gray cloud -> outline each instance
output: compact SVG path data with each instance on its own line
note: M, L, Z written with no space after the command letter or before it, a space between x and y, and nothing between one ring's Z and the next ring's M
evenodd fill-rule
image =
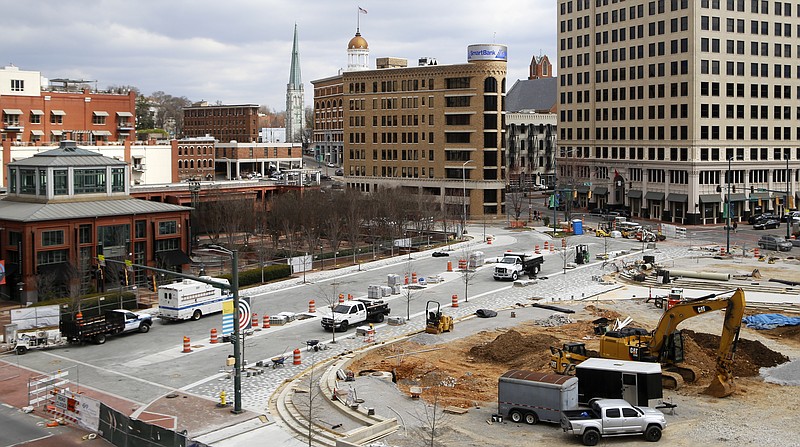
M361 33L369 41L371 62L382 56L406 57L412 66L420 56L436 57L440 64L464 63L468 44L496 42L509 45L508 85L526 77L532 55L546 54L556 66L556 3L551 0L503 0L492 2L473 0L450 2L411 0L401 1L279 0L128 0L73 0L65 2L27 1L13 8L5 8L2 32L4 43L1 64L12 63L24 70L40 71L44 77L96 80L98 86L135 85L146 95L158 90L195 100L264 104L276 110L284 110L294 23L298 23L302 75L306 91L306 104L311 104L313 92L309 81L335 75L346 63L346 45L355 32L357 16L361 21ZM358 5L368 10L367 14L357 15Z

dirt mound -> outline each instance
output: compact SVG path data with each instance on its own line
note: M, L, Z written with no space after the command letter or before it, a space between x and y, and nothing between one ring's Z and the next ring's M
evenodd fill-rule
M551 335L545 334L541 334L523 335L514 329L499 335L491 342L473 347L469 350L469 354L476 359L487 362L503 363L510 364L515 360L533 353L538 354L542 352L549 352L550 346L559 346L559 339Z
M747 377L757 376L761 367L773 367L789 361L788 357L780 353L770 349L760 342L746 339L738 339L737 348L734 358L733 367L734 376ZM682 331L690 338L705 352L707 357L711 360L712 365L709 369L713 371L713 360L716 356L716 351L720 342L720 336L706 333L699 333L689 330Z

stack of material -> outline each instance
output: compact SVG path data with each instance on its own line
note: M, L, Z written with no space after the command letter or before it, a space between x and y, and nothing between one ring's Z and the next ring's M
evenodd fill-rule
M395 286L395 285L399 286L403 284L403 280L401 279L400 275L396 274L389 274L387 278L387 285L391 287Z
M391 316L386 319L388 325L397 326L405 324L405 320L401 317L397 316Z
M287 320L285 316L279 315L271 315L270 318L270 325L272 326L283 325L287 323Z
M376 285L369 285L368 288L368 298L373 299L379 299L383 297L382 292L382 287L384 286Z
M391 295L393 290L392 287L388 286L381 286L380 289L381 293L381 297L387 297Z
M547 327L556 327L561 326L567 324L574 323L568 316L561 314L556 313L551 315L545 319L536 320L533 322L537 325Z
M296 317L296 314L292 312L281 312L276 315L276 316L284 318L287 323L290 322L295 321Z

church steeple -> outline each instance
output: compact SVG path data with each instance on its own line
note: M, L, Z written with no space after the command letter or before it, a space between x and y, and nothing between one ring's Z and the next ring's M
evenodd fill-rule
M291 63L289 79L289 84L290 88L298 88L302 89L301 73L299 61L299 53L298 38L297 25L295 24L293 41L293 45Z
M305 110L303 88L300 69L298 37L297 24L295 24L293 42L289 81L287 85L286 104L286 138L287 142L302 142L305 125Z

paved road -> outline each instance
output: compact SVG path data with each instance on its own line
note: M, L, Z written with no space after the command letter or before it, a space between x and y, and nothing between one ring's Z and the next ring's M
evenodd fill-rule
M387 275L415 272L422 277L440 273L446 281L409 293L405 292L388 297L393 315L412 316L410 324L396 327L386 326L379 328L379 337L397 336L422 327L425 304L430 299L449 306L452 294L458 294L463 306L447 311L455 316L473 314L477 307L502 307L535 295L561 299L579 299L595 290L601 291L590 278L603 272L599 262L562 275L564 259L561 253L545 253L545 262L541 277L540 285L533 288L512 287L511 283L493 281L489 265L479 269L469 283L469 306L464 303L464 282L460 273L446 273L447 259L457 265L457 260L471 250L483 250L487 257L499 256L508 249L531 251L550 237L534 231L511 231L489 227L487 231L496 236L492 246L480 241L453 245L450 258L432 258L429 253L416 253L409 259L402 257L363 265L360 271L355 267L306 274L306 283L296 279L245 290L242 295L253 296L253 310L260 316L286 311L300 313L308 311L308 300L315 299L318 309L341 293L365 297L369 284L386 284ZM232 387L224 363L232 349L230 344L208 344L210 328L221 329L221 316L212 315L195 322L173 323L157 323L149 334L128 334L111 339L104 345L71 346L44 351L34 351L18 358L21 365L43 373L70 368L70 379L143 405L177 389L182 389L213 397ZM330 340L333 336L321 328L318 316L279 327L258 331L244 342L244 357L251 365L306 345L308 339ZM255 385L246 388L245 407L264 412L266 399L277 384L296 373L296 368L288 367L268 371L260 377L248 381ZM640 243L626 240L602 239L586 235L570 237L570 244L588 244L592 256L605 250L604 243L611 250L642 248ZM364 345L362 339L342 338L355 332L352 328L347 334L337 334L336 352ZM194 352L182 354L182 336L190 336ZM305 362L331 355L333 350L305 354ZM470 234L482 235L482 226L469 227ZM568 262L574 258L574 249L569 248Z

